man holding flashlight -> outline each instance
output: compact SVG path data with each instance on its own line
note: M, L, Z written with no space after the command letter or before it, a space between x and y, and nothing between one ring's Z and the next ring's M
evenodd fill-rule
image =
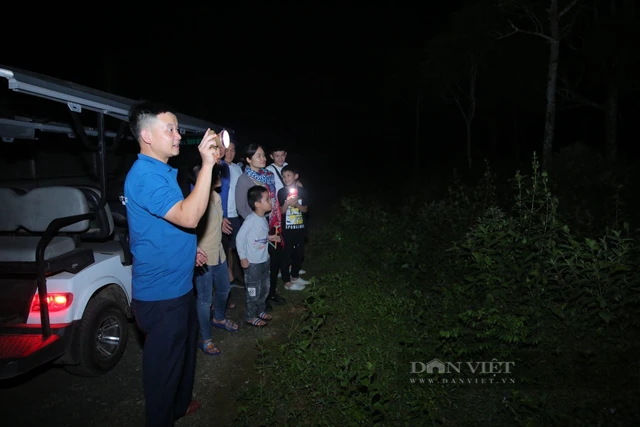
M179 155L181 137L177 118L168 107L149 102L144 102L133 107L129 113L130 130L140 145L140 153L127 175L124 187L131 251L133 255L132 280L132 307L138 326L146 336L143 353L143 385L147 426L170 426L178 419L198 409L200 404L192 400L195 370L196 347L198 326L193 288L193 265L201 266L207 261L206 255L196 250L196 234L192 232L207 209L211 188L213 166L218 161L220 137L208 129L198 147L203 165L191 192L185 199L177 181L177 170L167 164L170 158Z

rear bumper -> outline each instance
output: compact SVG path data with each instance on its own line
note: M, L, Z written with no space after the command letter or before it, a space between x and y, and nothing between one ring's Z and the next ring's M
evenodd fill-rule
M68 343L72 338L76 322L64 325L51 325L51 336L45 340L42 335L42 331L39 325L0 325L0 380L16 377L26 373L37 367L52 361L64 355L68 348Z

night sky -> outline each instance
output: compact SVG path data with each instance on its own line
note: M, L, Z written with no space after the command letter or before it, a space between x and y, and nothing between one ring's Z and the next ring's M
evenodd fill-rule
M462 2L449 0L409 6L386 3L355 8L323 3L279 7L249 4L185 6L181 3L155 4L140 10L114 4L85 4L74 18L58 5L33 7L7 6L3 31L13 35L4 40L0 62L135 99L149 98L167 102L180 112L235 129L235 139L240 147L252 142L287 148L290 161L302 166L304 174L332 185L366 175L375 179L363 182L374 185L397 177L393 167L410 170L439 167L449 170L464 163L464 124L455 106L444 105L431 97L421 119L422 155L413 155L416 131L416 95L425 48L434 35L452 29L453 13ZM536 144L542 142L544 91L539 88L546 82L546 43L522 36L504 41L504 46L511 46L509 53L490 64L484 72L498 82L504 77L524 76L523 84L489 86L485 77L479 81L479 108L474 126L478 147L488 147L497 127L502 125L502 139L511 138L508 133L515 128ZM581 110L558 119L557 132L561 140L568 131L572 141L603 131L593 127L600 112ZM510 116L515 105L520 109L521 117ZM516 86L519 98L510 98Z
M3 48L2 63L27 69L133 98L153 98L169 102L179 110L236 129L239 138L268 144L280 139L293 152L306 145L305 138L330 126L359 128L374 123L393 125L405 118L412 127L412 99L405 99L407 94L393 94L393 84L402 85L417 78L422 45L436 30L446 27L453 2L448 9L370 5L360 8L348 8L319 4L275 8L249 5L184 7L176 4L132 12L125 8L98 12L101 17L57 20L48 15L31 18L31 28L37 28L43 40L17 38ZM58 16L59 8L50 11Z
M18 25L22 30L11 43L5 43L0 63L48 75L134 99L149 98L167 102L181 112L232 128L239 147L255 141L267 147L281 146L287 149L290 162L296 162L318 180L348 183L351 174L371 161L381 164L393 157L392 151L373 147L388 144L393 135L396 144L411 146L414 138L415 98L413 87L417 81L424 42L436 32L447 27L454 2L446 2L448 7L368 6L352 8L316 3L307 6L257 7L248 4L185 6L177 3L140 10L99 6L96 19L88 9L79 11L86 16L74 19L62 17L58 5L30 17L28 26L37 34L27 38L23 21ZM328 178L316 172L324 169L334 172Z

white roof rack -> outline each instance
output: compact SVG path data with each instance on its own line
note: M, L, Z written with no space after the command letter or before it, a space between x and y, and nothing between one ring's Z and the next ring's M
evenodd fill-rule
M99 112L118 118L124 121L128 121L128 111L137 101L109 93L101 91L59 79L15 68L0 65L0 77L8 79L9 89L19 92L26 93L66 104L73 111L79 112L83 109ZM203 133L209 128L219 133L224 127L199 119L176 112L180 127L184 131ZM235 133L230 128L224 128L231 133Z

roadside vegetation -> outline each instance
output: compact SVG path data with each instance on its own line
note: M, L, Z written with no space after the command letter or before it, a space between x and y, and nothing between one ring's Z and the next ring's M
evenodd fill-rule
M489 164L482 178L468 185L453 177L444 198L413 197L400 207L367 197L343 199L334 220L312 235L308 260L316 275L305 296L301 321L290 330L287 342L263 347L255 366L262 380L255 386L241 391L237 425L347 426L370 425L400 426L629 425L639 417L639 352L638 216L634 200L634 175L607 164L583 146L572 146L557 155L553 179L542 171L534 153L529 170L513 171L511 178L499 183ZM477 374L464 367L480 361L514 362L510 373ZM461 373L427 373L424 366L433 359L462 365Z

